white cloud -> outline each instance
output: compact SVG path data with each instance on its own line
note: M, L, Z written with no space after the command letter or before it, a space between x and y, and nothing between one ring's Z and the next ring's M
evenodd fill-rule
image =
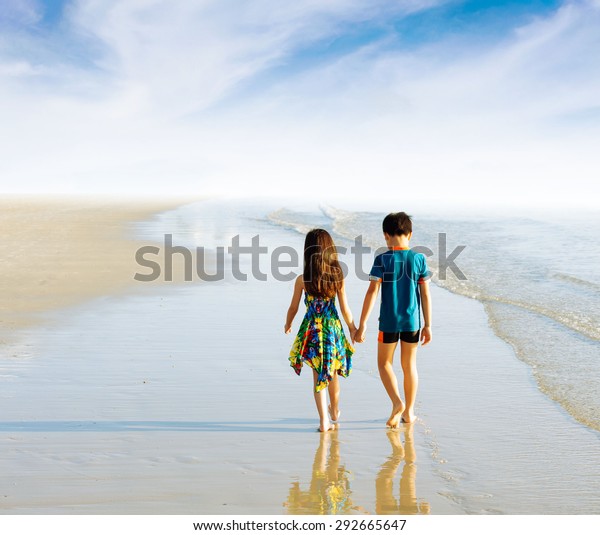
M453 58L444 50L445 42L415 54L391 53L384 57L374 52L357 54L297 81L303 90L304 115L316 118L302 121L313 134L312 142L303 147L312 154L306 160L318 164L301 168L299 176L317 176L330 170L351 183L414 183L413 196L432 195L447 199L462 198L508 200L519 196L539 201L597 202L597 182L598 156L595 146L600 138L600 125L572 123L564 126L558 118L600 108L600 37L596 30L600 21L600 11L589 4L566 5L548 20L540 20L520 29L492 49L471 49ZM328 147L328 151L319 152L319 145ZM280 88L278 95L291 93ZM297 100L289 98L288 103L293 106Z
M51 191L110 191L167 193L220 191L281 193L283 187L332 195L380 196L382 187L397 183L405 195L453 200L462 197L503 200L526 194L540 201L562 199L576 201L584 187L589 189L598 161L595 145L600 130L592 121L579 124L586 111L600 107L599 5L592 2L569 3L550 17L522 26L493 46L463 47L444 40L408 52L390 49L386 41L369 45L353 53L292 75L274 78L249 95L239 90L242 85L311 43L338 36L346 24L383 18L390 3L349 0L283 2L262 0L249 3L225 1L186 2L90 0L76 4L69 13L73 31L102 43L99 72L62 64L51 86L34 83L26 63L5 63L0 73L22 81L0 86L0 141L7 152L0 160L0 188L5 191L29 189ZM397 2L397 14L427 7L427 2Z
M106 46L107 54L103 66L122 83L144 92L155 112L178 114L200 111L216 101L237 84L280 62L297 49L339 32L342 24L376 19L384 13L388 16L412 12L437 3L430 0L414 0L391 3L385 0L366 2L362 0L297 0L290 2L275 0L256 0L249 2L225 0L181 1L114 0L93 2L80 1L72 11L73 23L82 31L95 36Z
M39 74L40 70L36 68L29 63L25 61L13 61L1 64L0 65L0 78L5 78L22 77L31 76Z

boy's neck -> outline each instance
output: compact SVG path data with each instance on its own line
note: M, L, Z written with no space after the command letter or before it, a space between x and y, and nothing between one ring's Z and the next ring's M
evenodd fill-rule
M408 249L410 241L407 235L403 235L399 236L391 236L387 241L387 246L391 249Z

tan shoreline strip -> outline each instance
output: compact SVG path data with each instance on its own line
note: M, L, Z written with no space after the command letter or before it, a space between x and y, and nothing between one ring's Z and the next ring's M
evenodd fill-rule
M135 263L135 251L144 243L128 237L128 224L150 218L154 214L185 204L182 200L167 201L123 202L89 200L23 199L0 198L0 329L5 332L30 324L35 318L36 313L67 306L98 296L118 292L135 283L132 276L140 269Z

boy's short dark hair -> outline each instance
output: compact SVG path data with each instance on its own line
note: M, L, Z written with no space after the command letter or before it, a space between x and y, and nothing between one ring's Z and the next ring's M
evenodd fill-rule
M391 236L409 235L412 231L412 221L410 216L404 212L400 212L396 213L390 213L384 218L382 226L383 228L383 232Z

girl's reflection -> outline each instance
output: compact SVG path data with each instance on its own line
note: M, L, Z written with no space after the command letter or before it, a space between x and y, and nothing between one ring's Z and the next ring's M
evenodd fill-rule
M417 502L416 493L416 456L413 437L413 424L403 425L403 430L388 430L387 435L392 447L392 453L381 467L376 479L376 514L429 514L430 506L428 502L424 501ZM404 461L400 481L399 500L393 496L393 487L395 476L402 461ZM399 436L402 431L404 435L404 446Z
M301 490L299 482L293 482L289 492L288 500L285 504L289 513L294 514L348 514L357 508L352 503L350 497L351 493L348 474L344 467L340 465L340 444L337 431L332 431L325 433L321 433L319 445L315 454L312 473L312 477L309 489L305 491Z

